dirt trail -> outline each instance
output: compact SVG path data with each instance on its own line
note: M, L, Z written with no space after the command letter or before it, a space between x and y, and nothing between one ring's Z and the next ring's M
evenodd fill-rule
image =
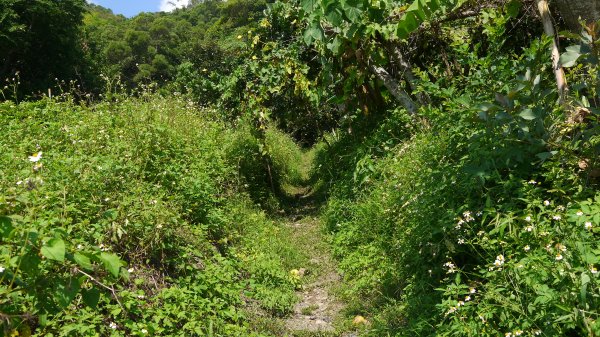
M335 298L332 290L341 280L341 276L337 274L335 264L332 259L327 245L324 241L319 226L319 219L312 217L307 217L289 224L297 242L305 247L305 252L311 256L310 265L305 268L299 270L301 277L309 281L297 295L302 299L296 304L293 315L285 320L286 327L291 333L304 332L328 332L333 334L336 330L333 323L340 313L344 306L342 302Z

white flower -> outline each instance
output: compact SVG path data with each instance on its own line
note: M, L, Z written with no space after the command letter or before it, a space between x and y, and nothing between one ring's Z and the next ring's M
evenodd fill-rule
M538 183L534 180L531 180L527 183L533 185L537 184Z
M448 262L443 265L448 268L447 274L448 273L455 273L456 271L456 267L452 262Z
M29 161L32 162L38 162L42 157L42 153L41 151L39 152L34 154L30 156L29 157Z
M567 250L566 246L562 245L563 244L558 244L557 248L563 252L566 252Z
M504 256L502 255L498 255L495 260L494 264L496 267L500 267L504 264L505 260Z
M546 206L549 206L550 205L550 201L546 200L542 203Z
M584 223L584 227L586 230L590 230L592 227L592 223L590 222L586 222Z
M16 185L20 185L24 182L21 180L17 182L16 181Z
M475 294L476 293L476 289L477 288L471 287L469 291L471 294Z
M470 296L466 296L465 298L465 302L467 302L471 300L471 297Z
M551 218L553 218L553 220L558 220L556 221L561 220L561 216L559 215L555 215Z
M525 219L525 221L530 222L531 222L532 219L531 216L527 216Z
M462 244L461 245L465 243L465 240L461 238L458 240L458 244Z
M593 274L597 274L598 272L598 270L593 266L591 267L590 268L590 272Z
M514 335L510 332L506 332L508 333L505 333L505 337L511 337Z
M104 199L104 202L106 202L110 201L110 197L109 199L108 197Z
M128 271L129 273L133 273L134 272L134 268L129 268Z
M561 205L559 205L558 207L557 205L557 210L562 211L566 210L565 209L565 207Z
M5 268L2 266L0 266L0 273L4 272Z
M528 232L532 232L534 228L533 226L528 226L524 229Z
M117 324L113 322L112 321L109 325L110 328L113 329L117 329Z
M158 230L159 229L162 229L164 227L162 226L164 225L160 224L156 226Z
M146 329L141 329L141 333L143 334L147 334L148 332L148 330Z
M581 211L579 211L575 214L578 216L582 216L584 213Z
M481 216L482 214L481 210L480 212L479 210L476 214L476 216Z
M558 253L555 258L557 262L558 261L560 261L564 258L563 257L560 253Z
M526 245L524 248L525 251L527 252L531 249L529 245Z
M77 247L78 250L80 250L84 247L80 244L78 244Z
M465 302L461 301L460 300L457 304L457 307L464 306L465 304Z
M534 330L533 333L535 335L539 335L543 332L542 331L538 329L539 330Z
M140 299L144 299L145 297L145 295L141 294L136 296L138 297L136 298Z
M465 211L464 213L463 211L463 215L466 219L467 218L471 216L471 212L469 211Z
M523 331L521 330L516 330L514 333L515 336L519 336L523 334Z

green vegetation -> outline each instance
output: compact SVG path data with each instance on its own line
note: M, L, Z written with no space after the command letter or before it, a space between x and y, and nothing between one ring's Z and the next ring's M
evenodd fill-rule
M0 3L0 95L0 336L346 336L600 336L600 199L599 50L600 12L583 2L545 1L429 1L298 0L284 1L196 1L171 13L144 13L129 19L83 1L46 0L33 2L11 0ZM574 16L589 20L575 25Z

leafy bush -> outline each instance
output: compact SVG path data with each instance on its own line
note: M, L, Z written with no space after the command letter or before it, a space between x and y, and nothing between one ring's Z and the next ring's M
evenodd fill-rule
M243 232L249 236L278 228L250 203L242 185L235 180L238 175L230 150L243 131L231 131L211 116L211 110L197 110L183 98L168 99L147 95L138 100L115 96L115 103L102 103L89 107L47 100L16 105L10 102L0 103L1 145L0 248L1 309L4 333L34 334L51 336L98 333L104 335L212 335L216 336L251 335L243 325L247 301L256 301L266 309L282 313L288 312L295 301L295 284L272 247L240 239ZM287 159L295 152L281 149L274 160L280 166L289 165ZM279 146L290 146L294 143L281 143L283 136L274 136Z

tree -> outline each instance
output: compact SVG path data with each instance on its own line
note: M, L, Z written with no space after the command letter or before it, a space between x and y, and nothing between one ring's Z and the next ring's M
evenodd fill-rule
M20 72L20 92L25 93L40 90L44 91L55 83L54 78L69 80L81 77L83 63L82 50L80 42L80 29L86 4L84 0L2 0L0 6L0 79L13 77L16 72Z
M600 19L600 0L556 0L553 2L571 31L578 32L582 29L579 22L580 18L588 23L594 23Z

